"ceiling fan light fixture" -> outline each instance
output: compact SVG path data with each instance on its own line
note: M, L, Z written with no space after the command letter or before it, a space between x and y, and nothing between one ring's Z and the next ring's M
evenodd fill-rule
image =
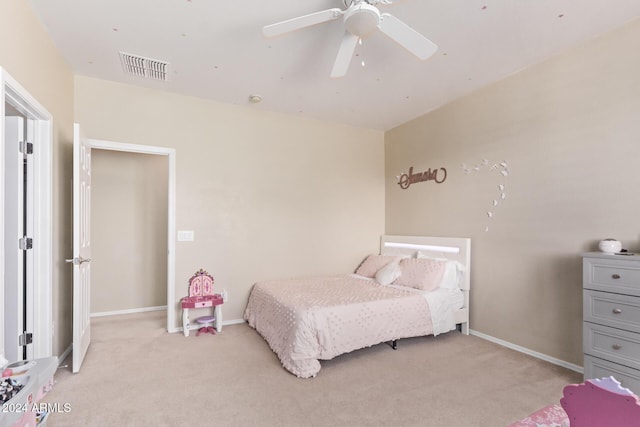
M346 9L342 10L337 8L324 10L283 21L263 27L263 33L269 37L309 27L334 20L342 16L344 28L342 37L330 76L335 79L345 76L358 45L363 39L375 32L379 31L421 60L425 60L434 54L438 48L435 44L402 21L388 13L381 13L375 5L380 4L389 5L395 0L343 0Z
M366 3L361 3L347 10L344 15L345 28L352 34L362 38L367 36L379 27L380 19L380 13L377 8Z

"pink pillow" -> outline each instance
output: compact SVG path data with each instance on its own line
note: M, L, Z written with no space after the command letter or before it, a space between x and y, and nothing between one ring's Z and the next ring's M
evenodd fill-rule
M400 260L403 257L396 256L374 255L369 255L360 265L357 269L355 273L359 275L371 278L375 277L376 272L389 263Z
M392 283L395 285L405 286L428 291L438 288L443 277L445 269L446 262L431 259L417 258L405 258L400 261L400 266L402 273L400 277Z

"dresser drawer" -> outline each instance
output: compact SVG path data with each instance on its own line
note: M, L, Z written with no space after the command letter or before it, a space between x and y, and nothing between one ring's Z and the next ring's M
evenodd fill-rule
M583 315L585 321L591 322L635 332L640 333L640 297L630 296L591 290L583 290Z
M613 258L617 255L610 255L611 258L584 258L583 265L583 272L584 288L609 292L613 292L622 294L640 296L640 266L637 262L626 259Z
M584 380L613 376L616 380L620 381L622 386L628 388L637 395L640 395L640 371L632 369L622 365L617 364L604 360L587 355L584 355Z
M640 369L640 334L630 332L588 322L584 322L583 328L584 334L583 339L584 353L636 369Z

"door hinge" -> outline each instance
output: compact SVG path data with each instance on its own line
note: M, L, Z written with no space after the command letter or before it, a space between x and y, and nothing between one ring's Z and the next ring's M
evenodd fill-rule
M23 237L19 239L19 249L22 250L28 250L33 248L33 239L28 237Z
M23 346L34 343L33 342L33 334L31 333L24 333L19 336L19 346Z
M19 146L20 153L24 155L25 156L31 154L33 154L33 143L25 141L20 141Z

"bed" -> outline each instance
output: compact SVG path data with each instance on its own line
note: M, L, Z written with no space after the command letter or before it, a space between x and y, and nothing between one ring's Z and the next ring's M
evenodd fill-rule
M354 274L256 282L251 291L244 318L266 341L279 358L284 368L300 378L315 377L320 370L320 360L328 360L345 353L386 342L392 343L394 350L398 339L421 336L436 335L458 329L465 334L469 333L470 239L414 236L381 236L380 254L370 254L357 268Z

